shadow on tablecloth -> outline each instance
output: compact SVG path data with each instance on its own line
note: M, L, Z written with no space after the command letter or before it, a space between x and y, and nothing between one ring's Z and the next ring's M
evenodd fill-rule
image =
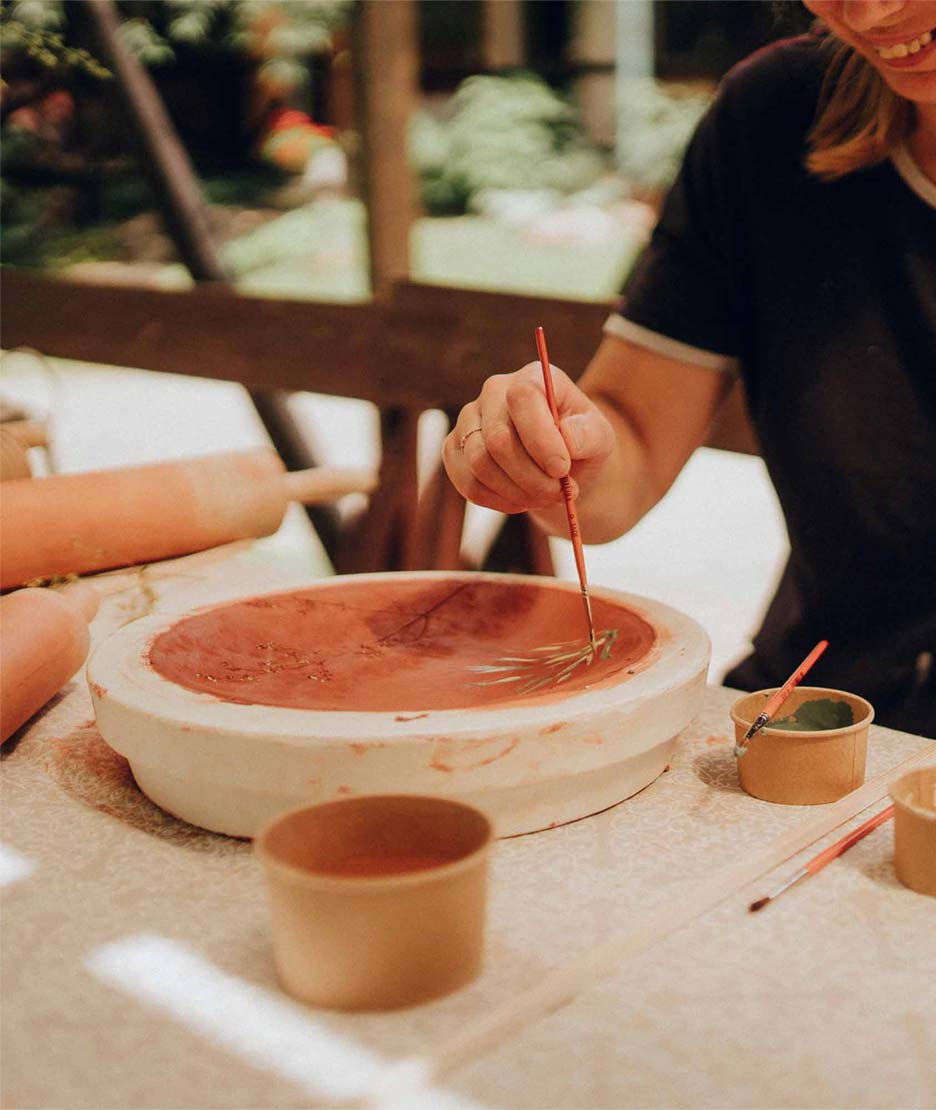
M159 808L144 795L135 782L128 761L105 744L93 720L80 724L61 737L46 741L41 761L47 772L70 797L137 829L191 850L208 852L215 855L228 849L233 853L245 851L245 840L210 832L192 825Z

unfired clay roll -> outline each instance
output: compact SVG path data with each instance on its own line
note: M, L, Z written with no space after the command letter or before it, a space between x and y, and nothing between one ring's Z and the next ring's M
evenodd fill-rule
M71 591L58 592L47 589L26 588L0 598L0 744L4 741L58 692L83 664L89 651L88 621L96 608L96 597L85 587Z
M182 555L241 539L269 535L278 529L290 500L282 463L273 449L261 449L169 463L5 482L0 499L0 587L5 588L56 575L82 574Z

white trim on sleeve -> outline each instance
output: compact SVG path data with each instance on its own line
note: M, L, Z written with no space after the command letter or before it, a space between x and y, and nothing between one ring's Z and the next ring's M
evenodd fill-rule
M603 328L605 334L632 342L664 356L693 364L702 368L734 374L738 373L740 365L739 358L698 348L653 331L637 324L618 313L611 313Z
M892 155L891 160L895 168L905 182L918 196L932 207L936 208L936 183L928 178L914 158L906 144L901 144Z

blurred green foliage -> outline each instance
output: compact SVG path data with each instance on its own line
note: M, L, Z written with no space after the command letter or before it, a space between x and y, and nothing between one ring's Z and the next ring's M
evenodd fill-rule
M471 207L473 198L486 189L549 189L569 194L591 185L606 169L606 157L585 138L575 106L535 75L520 74L511 76L472 76L459 85L445 119L438 119L422 111L412 121L410 136L410 158L420 177L422 201L428 213L436 215L466 213Z
M48 207L52 190L45 188L22 188L0 178L0 206L3 218L0 222L0 258L8 264L60 269L78 262L116 260L129 261L127 244L120 230L127 220L153 209L154 201L146 181L134 173L110 176L100 182L97 198L96 218L92 226L42 226L42 219ZM226 171L222 174L201 177L202 193L209 204L250 207L260 204L282 186L283 176L269 167L254 164L239 171Z
M263 53L283 59L296 59L328 50L334 30L346 24L352 0L118 0L117 7L123 19L121 33L128 46L147 65L161 65L174 59L176 46L200 46L251 52L258 48L258 35L263 35ZM6 52L22 49L42 65L83 64L100 76L102 68L86 51L65 44L63 37L68 25L64 0L0 0L0 44Z
M0 0L0 72L4 95L0 153L4 173L0 181L0 249L5 263L52 264L84 258L83 238L87 240L88 258L113 250L113 224L152 206L152 198L134 165L123 125L113 110L115 99L102 84L111 74L95 56L90 27L79 4L59 0ZM179 74L202 72L217 75L253 71L282 91L307 82L310 58L331 48L334 33L348 23L353 0L116 0L123 40L145 65L167 73L178 89ZM245 160L242 168L227 162L226 171L202 181L209 200L216 203L261 202L265 188L282 184L282 176ZM215 147L226 152L249 144L252 123L239 117L214 133L235 136L228 146ZM199 121L221 118L204 110L210 96L193 113ZM244 105L231 99L220 113L242 112ZM243 59L243 67L219 65L225 57Z
M3 53L4 66L18 55L40 68L83 71L93 77L105 78L111 75L86 49L65 42L65 19L62 0L1 0L0 5L0 49ZM5 78L0 74L0 82L6 84Z
M617 103L617 169L633 184L647 190L661 193L671 184L677 173L687 144L696 126L712 100L712 94L677 86L666 85L651 79L639 78L619 84Z
M570 194L586 188L611 167L605 154L587 140L574 105L535 75L521 74L510 76L471 76L459 86L444 119L422 111L413 118L410 136L411 160L420 177L422 201L430 215L452 215L470 211L476 197L486 189L520 190L545 189ZM618 99L617 169L633 186L653 192L663 192L674 179L690 136L711 101L712 93L641 79L622 85Z

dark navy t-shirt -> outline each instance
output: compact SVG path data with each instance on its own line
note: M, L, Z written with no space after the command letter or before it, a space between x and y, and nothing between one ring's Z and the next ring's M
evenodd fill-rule
M717 99L695 134L651 241L630 277L607 330L710 367L736 368L742 376L762 453L785 514L791 545L789 564L757 638L753 656L725 678L726 684L752 689L780 684L821 637L831 644L808 681L848 689L873 701L879 722L936 737L936 437L936 189L903 149L887 162L826 184L805 170L806 136L814 120L827 57L821 38L808 36L775 44L738 66L723 80Z

